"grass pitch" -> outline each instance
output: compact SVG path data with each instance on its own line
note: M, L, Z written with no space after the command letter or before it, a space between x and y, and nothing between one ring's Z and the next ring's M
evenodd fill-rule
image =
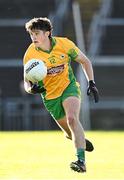
M90 153L86 152L87 169L87 173L81 174L71 171L69 167L70 162L76 159L75 155L75 151L73 146L70 140L66 140L63 136L62 131L54 131L48 132L1 132L0 135L0 180L82 180L80 179L89 180L117 180L124 179L124 142L123 144L124 136L124 132L110 132L108 131L104 132L96 131L86 132L86 137L93 141L95 148L94 152Z

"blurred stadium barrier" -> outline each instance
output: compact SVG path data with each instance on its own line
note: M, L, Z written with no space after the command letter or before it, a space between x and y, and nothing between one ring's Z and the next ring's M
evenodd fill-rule
M1 99L2 105L2 110L0 116L2 118L0 122L1 122L0 127L1 130L7 130L11 131L18 130L43 130L56 129L51 120L51 118L47 111L45 110L43 105L39 99L41 98L33 98L33 99L25 96L25 98L5 98L3 103Z
M92 60L94 65L96 82L97 82L100 93L100 102L95 105L91 102L91 118L92 116L91 127L94 129L120 129L120 130L124 129L123 117L124 113L124 83L123 75L124 61L124 40L123 42L124 36L124 10L123 12L124 4L124 0L103 0L100 9L94 17L92 22L90 31L89 48L88 53Z

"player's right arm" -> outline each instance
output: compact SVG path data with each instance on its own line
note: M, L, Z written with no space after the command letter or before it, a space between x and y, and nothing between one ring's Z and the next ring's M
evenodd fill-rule
M24 74L24 88L27 93L32 94L32 89L31 91L33 83L28 80L25 75L25 71ZM31 44L25 53L23 60L23 68L24 66L30 58L31 46L33 44Z
M27 93L31 94L32 83L26 79L25 75L24 78L24 88Z
M43 93L45 90L45 88L41 86L37 83L33 84L32 82L27 80L25 76L24 78L24 88L27 93L32 94L36 94Z

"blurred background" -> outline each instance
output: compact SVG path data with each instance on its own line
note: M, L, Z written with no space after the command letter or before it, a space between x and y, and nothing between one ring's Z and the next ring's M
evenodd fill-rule
M124 123L123 119L124 115L124 79L123 74L124 70L124 0L79 0L75 1L71 0L13 0L0 0L0 58L0 131L41 130L54 130L58 128L54 121L46 110L39 95L30 95L25 92L23 86L23 70L22 61L24 53L31 42L29 36L25 30L24 25L30 19L36 17L49 17L53 24L54 28L53 35L58 36L63 36L67 37L76 43L80 48L89 58L92 62L94 70L96 84L100 93L100 102L96 104L93 102L93 98L87 99L84 91L84 99L85 113L86 117L84 119L81 111L81 121L84 125L85 129L96 130L124 130ZM77 64L73 63L72 65L76 76L82 78L80 75L80 70ZM86 86L85 81L82 85Z

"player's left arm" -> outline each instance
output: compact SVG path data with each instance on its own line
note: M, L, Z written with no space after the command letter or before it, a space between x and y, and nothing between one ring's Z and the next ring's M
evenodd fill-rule
M97 90L96 85L94 79L94 74L92 64L91 62L86 55L83 54L83 52L79 51L77 57L75 59L76 62L80 63L85 73L85 75L87 79L89 84L88 87L87 91L87 95L93 94L95 102L98 102L99 101L99 97L98 88Z
M94 82L94 75L92 66L91 61L86 57L88 56L85 56L80 50L76 58L75 59L76 62L80 63L83 67L83 68L86 72L87 79L88 81L93 80Z

